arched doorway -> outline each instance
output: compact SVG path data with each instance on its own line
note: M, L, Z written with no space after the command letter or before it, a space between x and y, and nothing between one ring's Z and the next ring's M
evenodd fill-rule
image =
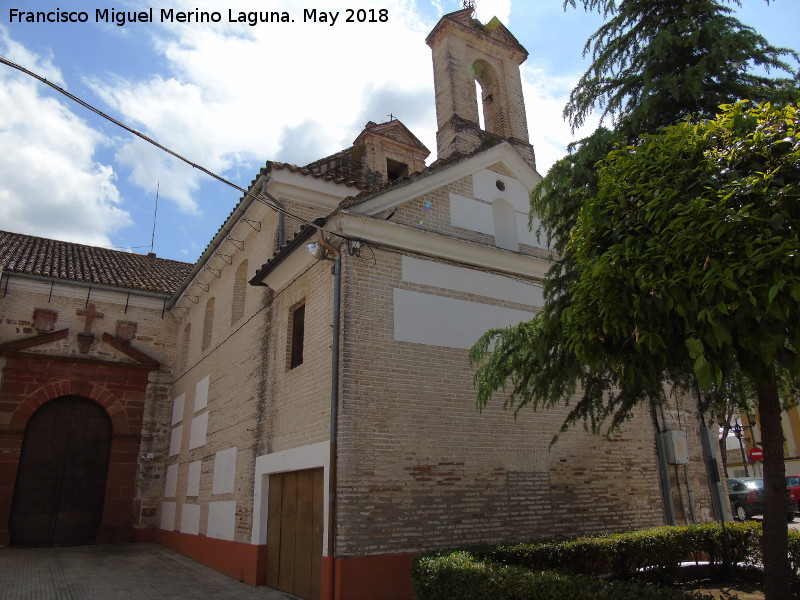
M17 475L9 527L12 544L29 545L71 545L94 542L97 529L101 522L112 432L111 421L103 408L91 400L76 396L65 396L46 403L33 414L26 427Z

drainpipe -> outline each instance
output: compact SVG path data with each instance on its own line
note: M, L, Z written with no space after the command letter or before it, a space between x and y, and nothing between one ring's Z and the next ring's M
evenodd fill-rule
M335 516L336 498L337 456L339 388L340 333L341 283L341 254L339 250L325 239L322 231L318 230L318 244L333 256L333 267L332 271L334 276L333 299L332 332L332 343L331 347L332 355L330 420L329 501L328 554L330 560L331 576L331 599L335 598L336 581L335 556L336 520Z
M675 525L676 523L674 506L672 496L670 476L666 459L666 450L655 406L651 400L651 415L656 434L656 445L661 483L662 501L665 513L666 520L668 525Z

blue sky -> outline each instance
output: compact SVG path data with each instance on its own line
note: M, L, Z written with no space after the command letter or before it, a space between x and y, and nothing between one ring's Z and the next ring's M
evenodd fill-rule
M66 2L30 0L0 0L0 54L43 76L186 157L246 188L267 159L304 164L349 146L367 121L387 121L390 113L405 123L435 153L435 118L430 51L423 40L442 14L461 8L458 0L330 1L264 0L165 0L157 5L145 0L97 0ZM159 151L21 73L0 64L0 229L144 253L150 250L157 188L159 197L153 249L160 257L194 262L239 199L241 194ZM530 135L543 174L580 132L573 134L560 116L570 90L588 64L582 57L583 44L600 23L599 15L562 8L562 0L478 0L478 17L485 22L496 14L530 52L522 71ZM738 17L778 45L799 48L800 1L794 0L745 0ZM56 9L87 12L88 23L11 23L11 10L52 11ZM212 24L159 22L160 9L218 11L223 20ZM229 24L227 15L266 9L289 12L295 23ZM138 11L154 7L155 22L116 24L95 21L97 10ZM347 9L388 10L388 22L344 23ZM341 13L335 24L302 22L304 8ZM593 129L597 119L590 121L584 131Z

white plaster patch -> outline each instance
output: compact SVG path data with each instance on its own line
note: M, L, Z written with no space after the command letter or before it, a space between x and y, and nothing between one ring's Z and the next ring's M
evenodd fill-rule
M206 412L195 416L194 417L191 424L189 445L189 449L193 449L202 446L206 444L206 440L208 425L208 419L209 413Z
M183 426L179 425L172 430L170 443L169 456L171 456L179 454L181 449L182 436Z
M494 235L494 218L492 215L492 205L455 194L450 194L450 224L454 227L459 227L480 233L485 233L489 235Z
M208 402L209 386L209 377L208 375L196 384L196 388L194 406L194 413L206 408Z
M394 293L394 339L398 341L412 342L428 345L467 349L488 329L511 326L531 319L535 313L416 292L395 288Z
M196 461L189 464L188 471L186 496L199 496L202 461Z
M496 198L503 198L510 202L516 211L527 215L530 209L530 191L517 179L496 173L487 169L483 169L473 174L473 194L475 198L486 201L491 202ZM499 189L496 182L500 181L504 189Z
M176 504L175 502L162 502L160 526L161 530L173 531L175 528Z
M215 458L212 490L212 494L218 494L231 493L234 491L237 448L233 447L216 453Z
M178 476L179 464L174 464L167 467L165 478L165 486L164 497L175 497L177 489L177 478Z
M201 505L187 504L183 504L181 511L181 526L180 531L183 533L195 535L199 534L200 513Z
M543 249L550 249L546 241L546 236L544 232L541 233L541 239L537 239L537 231L541 224L541 222L538 218L534 217L531 228L528 225L528 214L524 215L517 213L517 226L519 243Z
M209 502L209 506L207 533L207 537L227 540L233 540L235 531L236 501L223 501L221 502Z
M430 260L425 260L408 256L402 256L402 276L404 281L484 296L497 299L540 307L544 304L542 285L528 283L500 275L450 265Z
M173 404L172 423L173 425L179 423L183 419L183 415L185 404L185 394L182 394L174 399Z

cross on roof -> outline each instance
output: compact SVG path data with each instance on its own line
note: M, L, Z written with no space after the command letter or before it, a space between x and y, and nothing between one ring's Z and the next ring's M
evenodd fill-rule
M76 315L85 317L85 326L84 333L91 333L92 322L96 319L101 319L104 317L104 313L97 311L94 304L90 303L87 308L76 310Z

